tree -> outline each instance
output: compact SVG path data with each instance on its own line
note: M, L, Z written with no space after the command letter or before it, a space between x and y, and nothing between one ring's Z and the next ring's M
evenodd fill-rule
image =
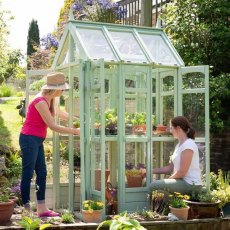
M167 4L161 16L164 22L165 31L172 41L184 61L186 65L197 65L201 64L210 66L210 116L211 132L220 132L224 129L230 128L230 112L229 108L230 94L230 67L229 62L230 58L230 54L229 50L230 46L230 29L229 25L230 5L230 1L226 0L175 0L168 4Z
M9 33L8 25L7 23L14 18L10 15L10 12L4 10L0 10L0 85L4 80L4 76L5 70L7 63L7 57L9 50L9 48L6 40ZM1 5L1 0L0 1L0 7Z
M165 24L165 30L166 32L172 40L176 48L180 54L186 65L206 64L212 66L212 75L217 76L221 73L230 73L230 67L229 63L230 57L229 49L230 45L230 30L229 25L230 5L230 1L226 0L175 0L166 6L161 16Z
M35 52L36 52L36 48L34 48L40 46L40 41L39 30L38 25L36 20L32 19L32 20L29 25L28 35L27 40L27 56L29 56Z

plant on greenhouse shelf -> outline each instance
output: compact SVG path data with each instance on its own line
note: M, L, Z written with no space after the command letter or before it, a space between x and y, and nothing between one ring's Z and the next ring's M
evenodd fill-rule
M126 163L126 167L125 174L127 179L127 183L128 187L142 187L143 177L144 179L146 175L145 170L145 165L140 163L135 166L130 163Z
M75 0L73 7L74 16L79 20L85 20L99 22L115 23L119 21L121 19L127 14L127 10L118 4L120 3L115 3L111 0Z
M105 111L105 131L106 135L116 135L117 133L117 122L118 118L117 117L117 113L115 109L109 109Z

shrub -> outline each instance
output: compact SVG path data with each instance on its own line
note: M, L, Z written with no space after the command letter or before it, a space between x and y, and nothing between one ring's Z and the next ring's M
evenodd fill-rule
M14 93L14 91L13 87L9 86L9 85L4 84L0 86L0 96L3 97L9 97L13 95Z

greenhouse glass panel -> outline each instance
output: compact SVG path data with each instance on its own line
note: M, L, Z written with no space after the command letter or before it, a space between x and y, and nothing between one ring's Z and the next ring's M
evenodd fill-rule
M136 187L143 187L144 185L144 180L143 176L141 172L141 168L145 168L146 167L146 163L147 147L146 143L138 142L127 142L125 146L125 160L126 164L125 165L126 185L127 188Z
M205 159L206 151L206 147L204 142L196 142L196 143L198 147L199 152L199 156L200 162L199 161L200 165L200 169L203 175L204 173L205 175Z
M91 172L93 173L92 178L94 178L94 180L92 180L92 184L94 181L94 185L95 189L96 190L100 191L101 189L101 146L100 148L101 144L98 142L96 142L92 144L94 149L92 152L92 158L91 158L93 162L92 161L92 165L94 165L94 170ZM105 179L105 183L109 180L110 172L109 167L108 169L109 161L108 155L109 157L108 148L108 142L105 146L106 150L105 158L106 164Z
M80 38L84 45L84 47L89 55L91 59L98 59L103 58L106 60L117 60L111 48L102 31L101 30L80 28L79 29L77 26L76 31L77 36L79 33Z
M195 93L193 94L184 94L182 99L183 101L183 115L188 118L189 122L190 121L196 132L196 137L204 137L205 135L205 94L200 93L196 94Z
M172 76L166 76L165 78L164 76L163 83L163 91L169 91L174 90L174 77Z
M122 60L128 61L131 62L148 62L141 48L131 32L123 32L109 31L112 37L113 41L113 42L119 51L121 55Z
M183 84L183 89L188 89L201 88L205 88L205 75L202 73L198 72L194 72L192 73L188 73L183 75L183 80L182 78Z
M164 96L163 99L163 124L167 126L169 126L170 121L174 116L174 97L173 95L171 96Z
M171 157L173 153L175 146L175 141L165 142L162 143L158 141L154 141L152 145L152 149L153 153L152 154L152 158L153 168L163 167L169 165L170 163ZM159 177L159 175L154 174L155 178L153 179L158 179Z
M145 45L149 51L151 55L152 59L153 62L168 65L180 65L180 64L177 60L172 51L168 46L164 40L161 35L151 34L143 34L139 33L140 37L142 38Z
M142 68L138 68L134 72L135 68L133 71L128 67L125 68L125 73L128 73L124 75L125 93L125 117L126 135L132 134L139 135L145 135L146 133L146 121L147 99L147 74L146 69ZM130 126L132 126L132 131L130 127Z

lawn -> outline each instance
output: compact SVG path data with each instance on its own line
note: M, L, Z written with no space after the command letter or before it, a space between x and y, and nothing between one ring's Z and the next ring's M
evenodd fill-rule
M17 149L19 148L18 139L22 124L22 118L19 114L18 108L17 110L16 107L20 102L21 98L17 98L13 97L15 98L10 98L6 100L5 99L3 103L0 103L0 144L4 144L13 147Z

